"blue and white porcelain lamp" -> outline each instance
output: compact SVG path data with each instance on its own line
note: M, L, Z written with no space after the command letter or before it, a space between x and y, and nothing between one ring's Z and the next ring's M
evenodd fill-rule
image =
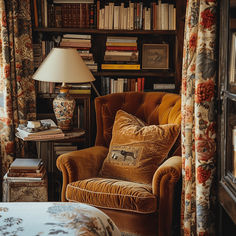
M95 79L91 72L79 54L76 49L68 48L53 48L34 74L33 79L41 81L51 82L62 83L59 93L53 101L53 107L58 127L64 131L71 130L73 125L73 116L75 105L75 101L73 97L69 93L69 88L66 83L85 83L90 82L94 88L92 83Z

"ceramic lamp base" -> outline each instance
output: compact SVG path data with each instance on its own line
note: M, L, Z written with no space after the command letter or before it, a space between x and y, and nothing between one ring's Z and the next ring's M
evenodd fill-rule
M73 115L75 106L75 102L74 98L69 95L68 91L63 91L65 92L60 92L57 96L53 101L53 107L56 119L57 119L57 123L58 127L65 131L71 130L73 126Z

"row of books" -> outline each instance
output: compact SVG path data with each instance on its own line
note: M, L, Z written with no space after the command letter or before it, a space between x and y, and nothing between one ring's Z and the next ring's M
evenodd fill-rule
M53 48L57 45L56 44L55 40L42 40L36 43L33 43L33 48L34 66L36 68L40 67L39 66L47 55L48 55L52 48Z
M129 0L118 1L110 0L99 0L95 1L91 0L86 1L82 0L78 0L74 1L70 0L55 0L51 1L43 0L32 0L32 9L35 27L67 27L88 28L92 28L117 30L121 29L126 30L134 30L138 29L151 30L176 30L176 8L174 0L157 0L143 1L135 0L137 1Z
M101 80L101 91L102 95L106 95L106 94L123 92L130 91L144 91L144 87L145 79L144 77L136 78L116 78L106 77L102 77Z
M133 66L140 68L140 64L138 62L139 52L137 48L137 37L132 37L112 36L107 36L106 45L106 51L105 49L103 64L101 64L101 69L123 69L123 67L127 67L131 66L130 68L131 70Z
M31 7L33 22L35 27L68 27L87 28L91 27L96 28L96 23L94 22L96 11L96 5L93 0L82 1L75 1L65 0L61 1L53 0L31 0Z
M154 83L152 88L146 88L148 85L145 87L145 79L144 77L134 78L119 78L105 77L101 77L101 94L104 95L112 93L115 93L129 91L158 91L175 92L176 87L174 83Z
M175 1L169 0L138 1L110 1L97 1L97 17L98 15L97 24L97 29L103 29L120 30L118 29L127 30L136 30L140 29L147 30L176 30L176 10Z

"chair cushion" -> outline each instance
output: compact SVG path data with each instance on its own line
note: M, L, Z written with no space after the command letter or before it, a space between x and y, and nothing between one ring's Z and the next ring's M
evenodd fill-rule
M119 110L116 115L112 133L112 137L109 149L109 153L103 163L100 173L100 177L113 178L147 184L151 184L152 178L154 173L158 167L164 160L167 156L171 148L175 142L180 132L180 125L175 124L157 125L152 125L146 126L145 123L136 117L121 110Z
M141 213L154 213L157 209L157 199L152 193L152 189L150 185L142 184L119 180L112 179L96 178L91 178L83 180L74 182L67 185L66 197L68 201L73 201L85 203L98 207L104 208L115 209L125 211L129 211Z

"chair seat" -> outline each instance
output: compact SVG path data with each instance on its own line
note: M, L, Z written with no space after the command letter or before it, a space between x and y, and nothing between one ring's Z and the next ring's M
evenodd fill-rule
M66 196L68 201L82 202L98 207L104 208L115 209L123 211L129 211L133 212L146 214L150 213L154 213L157 209L157 198L152 193L152 189L151 185L135 183L131 182L113 179L97 178L92 178L73 182L67 185Z

